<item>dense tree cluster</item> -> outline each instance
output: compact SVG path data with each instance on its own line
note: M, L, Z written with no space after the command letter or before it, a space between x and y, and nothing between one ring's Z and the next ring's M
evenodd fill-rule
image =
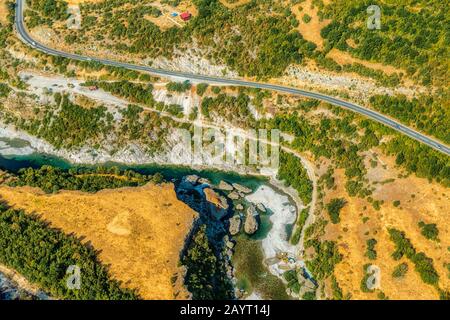
M162 55L171 58L176 49L184 49L192 44L192 38L201 48L209 48L211 53L208 57L220 63L224 63L242 75L255 76L262 78L281 75L289 64L301 62L304 56L311 56L316 48L315 44L307 41L292 26L298 24L292 12L274 1L256 0L233 9L226 8L219 0L193 0L199 13L195 16L182 28L175 26L163 31L146 16L157 16L156 8L151 1L139 1L133 0L125 2L121 0L115 0L93 3L87 3L80 6L85 21L81 30L76 33L76 38L72 37L68 40L83 43L93 32L95 41L104 42L105 35L114 41L115 45L105 44L120 52L140 54L152 58ZM266 12L273 12L269 16Z
M365 256L369 258L371 260L376 260L377 256L377 251L376 253L375 247L377 243L377 240L372 238L366 241L366 252Z
M306 261L306 265L308 269L313 275L315 279L319 280L323 280L327 278L333 274L334 267L342 260L342 256L339 252L337 247L336 242L330 241L325 241L321 242L315 239L311 239L306 242L306 248L313 247L315 251L315 255L313 259Z
M334 47L346 51L359 58L366 60L370 60L400 67L406 70L407 74L422 80L424 84L446 85L450 70L448 61L450 32L448 26L450 22L447 12L447 3L438 0L428 1L417 1L413 9L409 0L403 0L388 4L384 2L364 0L350 1L340 0L326 6L321 11L321 16L334 20L322 30L321 34L326 40L326 52ZM368 17L366 9L371 5L379 5L382 10L381 15L381 30L371 30L367 28L366 23ZM353 40L356 46L350 46L348 42L349 38Z
M343 117L329 118L322 118L319 123L313 124L303 115L294 112L290 114L278 114L266 123L263 122L259 125L272 129L277 129L295 136L292 146L299 151L311 151L317 158L322 156L334 160L337 167L344 168L348 179L347 190L351 196L367 197L371 193L364 184L363 180L366 170L364 163L363 158L359 153L361 149L366 149L367 145L378 144L378 139L374 139L366 137L374 133L370 130L366 130L365 134L362 138L362 142L358 146L357 140L359 136L357 133L358 127L354 124L355 116L345 112ZM338 115L343 114L342 110L332 109Z
M298 294L301 288L301 286L299 282L298 281L297 273L296 270L289 270L283 273L283 277L286 281L288 283L287 286L290 290L296 294Z
M280 152L280 164L277 178L282 181L288 186L292 186L298 193L301 199L305 204L309 204L312 199L312 194L313 188L312 183L307 174L307 172L299 158L291 154L283 152Z
M430 181L434 179L446 186L450 186L450 161L449 157L429 147L415 141L408 137L397 135L394 139L390 140L387 144L383 146L387 153L396 157L396 164L405 168L408 172L415 173L418 177L428 178Z
M439 231L436 225L437 224L428 224L422 221L420 221L418 225L421 230L421 234L427 239L437 241L439 236Z
M187 272L185 278L185 284L195 300L230 299L234 297L232 286L224 271L222 264L215 254L214 249L209 242L206 230L206 225L202 225L198 230L190 242L186 255L182 259L182 264L187 267Z
M414 126L419 130L434 136L449 144L450 142L450 131L448 126L450 122L449 95L441 94L433 96L427 96L423 95L418 98L409 99L405 96L398 96L378 95L370 97L370 103L373 108L383 113L394 117L407 125Z
M179 105L175 104L167 105L162 102L156 102L153 96L153 87L151 83L145 84L137 83L126 80L113 82L101 81L88 81L83 84L85 86L97 86L105 90L110 92L114 95L124 98L134 103L138 103L160 111L164 111L182 119L183 115L183 108ZM127 117L127 125L123 128L126 130L131 130L130 135L132 139L138 139L138 136L141 132L144 125L139 121L139 115L144 111L141 107L134 105L129 105L127 110L121 112ZM170 90L177 91L183 92L187 85L190 87L190 84L171 83Z
M392 228L388 230L391 239L394 243L396 245L396 249L392 256L395 260L400 260L404 256L413 262L415 266L415 269L419 274L421 278L425 283L438 286L439 276L433 265L433 260L425 255L423 252L417 253L410 240L406 236L404 232Z
M214 97L206 97L202 100L201 107L201 113L208 119L213 119L218 116L230 123L239 127L244 128L252 127L252 124L255 124L255 120L249 108L250 99L249 96L242 92L240 92L237 97L222 93Z
M191 81L186 81L182 82L169 82L166 86L166 87L168 91L177 92L184 92L190 89L191 89L192 85L190 82Z
M292 147L303 152L310 151L316 158L325 157L333 160L336 167L345 169L345 173L347 178L346 189L351 196L370 197L372 192L365 182L365 175L367 171L361 151L368 150L373 147L381 146L387 154L397 157L397 164L405 168L409 172L414 173L421 177L427 178L441 183L445 186L450 186L450 159L445 155L408 137L401 135L393 130L373 121L361 118L344 110L329 106L337 117L331 118L322 118L314 124L305 116L295 111L291 113L278 113L272 119L259 121L259 126L269 129L277 129L295 136ZM392 138L383 143L379 142L383 136L391 136ZM300 110L305 109L301 105Z
M367 284L369 279L375 272L375 270L372 270L372 272L369 272L369 266L370 268L371 264L365 264L363 267L363 272L364 276L362 278L360 283L360 287L361 291L365 293L374 292L374 289L370 289Z
M27 131L36 136L43 138L57 148L71 148L83 146L88 142L103 137L109 132L112 127L113 117L104 106L87 109L71 102L68 96L55 93L56 108L46 107L42 120L38 117L28 120L17 119L16 125L20 128Z
M309 215L309 207L308 207L304 209L299 213L295 226L295 230L290 239L290 241L293 245L297 245L300 239L300 237Z
M50 166L44 166L38 169L29 168L20 170L13 181L9 184L13 186L28 186L37 187L48 193L55 192L62 190L79 190L85 192L96 192L105 189L111 189L125 187L134 187L143 185L149 182L158 183L163 181L162 177L159 173L152 176L142 175L136 172L128 170L123 171L116 167L105 168L107 167L87 168L77 168L66 170Z
M28 5L30 9L26 11L25 15L27 20L28 27L33 27L38 25L45 24L52 25L56 21L68 19L69 15L67 9L68 9L68 5L66 1L58 0L27 0Z
M115 95L125 98L130 101L134 103L140 103L145 105L152 106L155 104L155 101L152 94L153 86L149 84L144 85L139 83L135 83L125 80L113 82L101 81L88 81L83 84L85 86L97 86Z

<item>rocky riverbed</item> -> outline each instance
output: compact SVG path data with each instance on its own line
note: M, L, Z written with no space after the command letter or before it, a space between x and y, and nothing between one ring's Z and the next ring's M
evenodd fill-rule
M0 300L48 300L49 296L28 283L28 281L20 275L14 271L4 266L0 265Z
M242 276L239 269L234 268L233 258L236 246L240 247L240 241L253 242L262 252L260 264L283 283L283 274L290 270L296 271L304 269L304 263L298 255L298 248L289 242L289 227L295 223L298 211L304 209L303 205L299 208L297 202L277 188L267 183L263 184L256 188L252 189L237 183L231 183L223 180L215 184L194 174L183 178L177 190L184 202L189 203L207 219L211 231L218 235L220 240L217 244L224 253L223 257L229 279L235 284L237 298L251 298L261 297L260 293L255 291L259 284L251 284L245 288L241 287L239 283ZM265 294L264 298L271 297ZM198 198L203 198L203 203Z

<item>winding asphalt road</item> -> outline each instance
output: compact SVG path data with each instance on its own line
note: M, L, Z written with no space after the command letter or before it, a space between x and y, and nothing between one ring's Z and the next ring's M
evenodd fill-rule
M365 116L392 128L397 131L433 148L447 155L450 155L450 148L442 143L410 128L382 114L361 106L332 97L323 94L306 91L285 86L234 79L215 77L174 71L158 69L144 66L85 56L64 52L47 47L33 39L28 33L23 20L24 4L25 0L16 0L16 14L15 21L17 32L21 35L22 40L34 48L48 54L72 59L82 61L92 61L111 66L127 68L132 70L148 72L155 75L176 77L196 81L213 84L222 84L234 86L242 86L263 89L302 96L327 102L333 105L347 109Z

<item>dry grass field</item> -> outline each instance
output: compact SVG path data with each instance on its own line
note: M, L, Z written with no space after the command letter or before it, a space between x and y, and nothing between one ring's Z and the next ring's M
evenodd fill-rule
M7 0L0 0L0 23L7 23L7 17L8 11L7 4Z
M48 195L37 189L28 187L14 188L0 186L0 197L13 207L23 209L28 213L37 212L43 220L50 222L51 226L84 238L84 242L89 242L99 252L99 260L110 267L111 276L123 282L124 287L137 289L143 299L160 299L187 298L187 293L181 285L173 285L175 275L179 275L181 270L178 265L180 254L197 213L177 198L172 184L155 185L149 184L142 187L100 191L96 194L68 191Z
M391 299L438 299L439 295L436 289L422 281L419 275L414 269L414 265L404 257L399 261L395 261L391 256L395 249L393 242L389 239L388 228L393 228L406 232L406 237L410 239L417 252L423 252L433 260L434 266L440 277L439 284L442 289L450 290L450 278L445 264L450 262L450 252L448 248L450 241L450 232L448 224L450 217L450 194L449 190L440 185L412 175L405 178L397 178L392 182L388 182L388 178L397 177L400 172L394 167L395 161L391 158L383 157L376 168L369 170L369 179L385 183L377 183L373 198L385 202L379 211L375 210L370 203L365 200L349 197L344 188L346 182L344 172L339 169L335 175L337 189L327 192L325 199L325 204L334 198L345 198L347 203L340 213L341 222L336 225L329 223L326 229L325 238L337 241L340 251L343 256L343 261L336 266L334 273L339 284L345 293L351 293L353 299L377 299L377 293L365 293L360 290L361 279L364 277L363 266L368 263L376 265L381 269L381 290ZM420 232L418 224L421 220L427 223L435 223L439 231L439 242L426 239ZM365 256L366 250L366 241L373 238L379 242L376 244L377 260L370 260ZM397 265L404 262L408 264L409 270L404 278L396 279L392 277L392 272ZM394 206L393 201L400 201L400 205Z

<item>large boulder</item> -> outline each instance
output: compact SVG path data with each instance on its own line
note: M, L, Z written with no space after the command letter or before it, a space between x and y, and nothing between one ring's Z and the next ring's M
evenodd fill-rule
M265 207L262 203L258 203L257 205L257 209L262 212L264 213L266 212L266 208Z
M248 209L247 208L247 212L244 225L244 230L247 234L251 235L255 233L258 229L259 228L259 224L258 220L259 216L256 210L253 205L250 205Z
M217 188L224 191L232 191L234 189L231 185L226 182L222 180L219 184Z
M209 185L207 186L211 185L211 183L209 179L205 178L200 178L198 181L199 184L204 185Z
M229 206L225 197L221 196L218 194L212 189L208 187L208 188L203 189L204 194L207 201L210 205L211 212L213 216L217 219L221 219L227 215Z
M229 227L229 231L232 236L237 234L240 232L241 226L241 219L239 215L236 215L229 219L230 226Z
M199 179L199 177L195 175L189 175L183 177L181 182L179 186L180 189L189 190L193 190L196 185Z
M228 194L228 198L232 200L237 200L241 197L240 196L237 192L234 191Z
M189 175L185 177L185 180L190 183L194 185L196 184L199 179L200 178L196 175Z
M233 183L232 185L236 190L245 194L248 194L252 192L252 190L251 189L241 185L237 183Z

